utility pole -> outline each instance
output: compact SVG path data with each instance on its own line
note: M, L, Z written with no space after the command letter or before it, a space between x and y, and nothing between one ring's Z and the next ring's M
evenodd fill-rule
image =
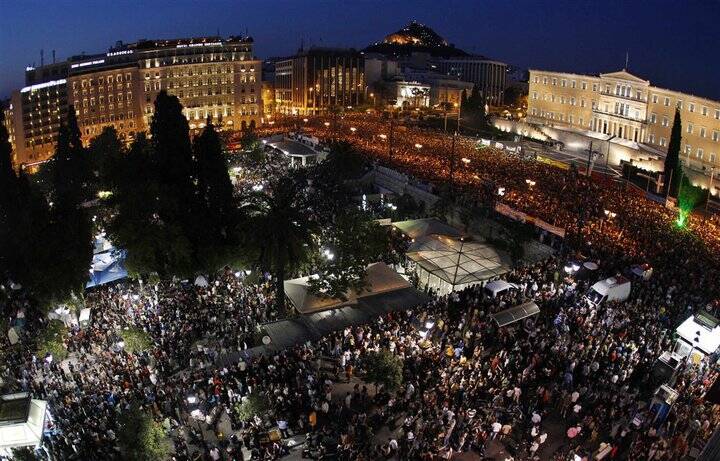
M590 177L591 175L591 167L592 151L592 147L593 143L591 140L589 146L588 150L587 169L587 176Z
M705 211L707 214L709 202L712 195L713 179L714 171L714 167L711 167L710 178L708 190L708 194L705 206Z
M452 194L454 183L454 176L455 154L455 139L457 134L457 130L453 135L452 139L450 159L450 186L451 192Z

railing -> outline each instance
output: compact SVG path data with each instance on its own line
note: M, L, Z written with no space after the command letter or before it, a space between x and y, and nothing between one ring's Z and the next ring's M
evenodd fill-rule
M632 96L627 96L620 94L616 94L612 92L600 91L600 94L607 96L613 97L639 102L647 103L647 98L640 97L640 98Z

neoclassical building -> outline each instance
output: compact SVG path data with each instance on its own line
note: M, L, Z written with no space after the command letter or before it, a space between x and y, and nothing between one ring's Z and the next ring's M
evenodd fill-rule
M87 143L107 126L114 126L121 138L128 141L138 132L149 130L156 94L163 90L180 98L191 129L202 129L208 119L222 129L238 129L246 125L259 124L262 116L262 93L261 62L253 56L253 40L249 37L201 37L188 39L144 40L133 43L119 43L103 54L74 56L61 62L27 68L25 74L26 86L11 95L11 103L5 112L5 122L12 137L15 164L33 167L53 155L59 126L70 106L75 108L83 140Z
M689 94L653 86L650 81L638 77L625 70L602 74L597 76L537 70L530 70L527 123L580 133L585 132L592 138L606 141L653 156L664 156L667 150L676 107L680 110L683 131L682 142L682 156L684 163L697 171L712 171L717 165L720 152L720 102Z

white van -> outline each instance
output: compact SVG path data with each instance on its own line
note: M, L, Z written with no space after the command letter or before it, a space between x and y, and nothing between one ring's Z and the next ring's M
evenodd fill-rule
M607 301L625 301L629 297L631 289L631 282L623 276L616 276L597 282L590 288L585 297L591 304L597 306Z
M503 280L495 280L487 283L484 288L486 295L494 298L501 294L503 294L511 289L516 289L519 287L517 285L507 282Z

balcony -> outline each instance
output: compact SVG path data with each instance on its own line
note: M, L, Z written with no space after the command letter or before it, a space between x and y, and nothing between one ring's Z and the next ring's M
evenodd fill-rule
M647 98L642 98L644 97L639 98L632 96L626 96L618 94L616 94L613 92L607 92L601 89L600 94L606 96L626 100L638 102L647 103Z
M605 115L618 118L625 120L634 122L645 125L649 122L643 118L636 118L619 114L609 111L605 111L600 109L596 107L592 109L592 112L599 114Z

